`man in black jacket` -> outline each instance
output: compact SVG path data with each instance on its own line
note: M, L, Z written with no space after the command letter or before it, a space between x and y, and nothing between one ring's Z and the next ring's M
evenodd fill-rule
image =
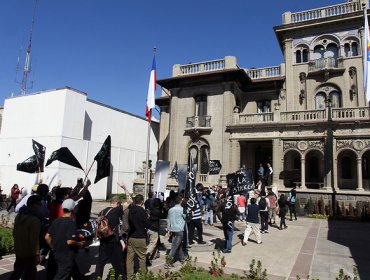
M218 208L217 215L220 220L222 224L224 233L225 241L225 245L223 250L221 251L224 253L231 253L232 247L232 239L234 231L234 223L236 219L238 214L238 210L236 205L232 203L232 197L231 199L228 195L228 199Z
M123 208L121 204L121 200L118 196L114 196L111 200L111 205L103 210L99 215L103 214L108 219L109 223L114 230L114 235L100 239L99 254L99 258L98 262L96 266L95 275L97 277L102 277L105 264L110 261L112 265L115 270L116 280L119 275L122 275L123 279L126 279L123 267L123 263L122 246L119 240L119 230L120 220L123 214Z
M134 258L136 254L139 261L139 268L143 271L147 271L146 262L146 253L147 249L146 242L147 230L150 225L149 219L147 213L144 208L144 200L143 196L139 194L134 199L134 205L131 206L129 212L129 223L130 229L128 237L127 263L127 278L132 279L134 272Z

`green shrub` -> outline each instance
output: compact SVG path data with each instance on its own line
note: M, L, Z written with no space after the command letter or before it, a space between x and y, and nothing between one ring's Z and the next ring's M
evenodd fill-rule
M15 253L14 252L14 244L13 233L12 235L13 230L12 228L8 228L0 227L0 257L3 256L11 254Z

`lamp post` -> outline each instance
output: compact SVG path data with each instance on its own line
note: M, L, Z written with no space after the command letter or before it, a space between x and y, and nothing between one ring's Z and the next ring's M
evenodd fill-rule
M326 169L327 183L327 187L329 186L332 191L332 206L333 212L335 215L336 209L335 200L335 193L336 191L334 187L333 161L333 142L332 111L332 101L331 97L329 97L326 102L327 112L327 126L326 147Z

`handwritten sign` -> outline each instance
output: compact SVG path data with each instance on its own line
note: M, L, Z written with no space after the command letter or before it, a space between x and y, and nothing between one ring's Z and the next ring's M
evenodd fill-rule
M212 175L216 175L220 173L222 166L220 162L220 160L210 160L209 163L209 174Z
M228 186L230 190L230 193L233 195L239 194L243 192L247 192L254 189L255 188L253 176L251 170L242 169L234 173L228 174L226 177Z

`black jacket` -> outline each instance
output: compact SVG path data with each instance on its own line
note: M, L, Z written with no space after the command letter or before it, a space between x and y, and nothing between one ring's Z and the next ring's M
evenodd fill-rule
M136 205L132 205L130 208L129 213L129 224L130 226L129 237L136 238L146 238L146 231L149 227L150 226L150 222L148 216L148 215L144 208Z
M160 224L160 219L161 219L165 218L165 214L163 213L162 209L153 207L150 211L150 218L149 216L150 224L149 229L156 232L159 232Z

